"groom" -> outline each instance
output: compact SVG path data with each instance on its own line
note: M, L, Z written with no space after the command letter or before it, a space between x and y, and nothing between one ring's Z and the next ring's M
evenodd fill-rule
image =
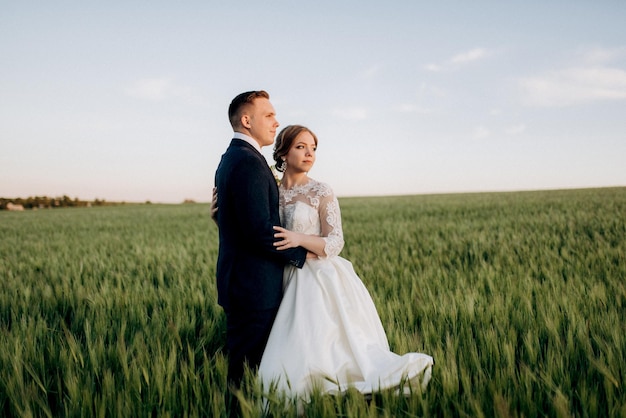
M261 152L261 147L273 144L278 125L274 109L266 91L251 91L240 94L233 99L229 107L228 114L234 133L231 143L222 157L215 175L215 182L219 195L219 209L216 216L219 229L219 251L217 265L218 302L225 311L227 323L228 377L229 385L237 388L240 384L246 362L253 369L259 365L268 337L282 297L282 284L283 270L286 264L291 264L299 268L303 267L308 251L300 247L279 251L274 246L274 225L280 225L278 188L274 176Z

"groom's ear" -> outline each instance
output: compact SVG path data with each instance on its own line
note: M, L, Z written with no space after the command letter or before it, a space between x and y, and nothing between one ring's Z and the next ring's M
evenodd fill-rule
M246 114L243 114L240 120L242 127L249 129L251 127L250 122L250 116Z

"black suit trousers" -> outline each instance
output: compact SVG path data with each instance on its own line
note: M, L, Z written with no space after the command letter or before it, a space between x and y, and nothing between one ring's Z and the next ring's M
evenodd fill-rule
M236 388L240 386L244 371L244 364L248 364L248 366L254 370L258 368L275 318L278 310L278 307L264 310L244 311L235 309L226 311L227 327L228 375L228 383Z

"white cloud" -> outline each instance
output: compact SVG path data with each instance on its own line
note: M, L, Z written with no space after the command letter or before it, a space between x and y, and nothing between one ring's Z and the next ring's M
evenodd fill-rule
M429 63L431 64L427 64L424 68L429 71L434 72L438 72L443 70L442 66L438 65L439 64Z
M418 106L414 104L406 103L396 105L395 110L401 113L412 113L425 114L432 113L432 110Z
M366 119L368 114L367 109L360 107L350 107L348 108L336 108L332 110L332 114L336 117L347 120L362 120Z
M581 54L583 59L586 64L593 66L600 65L604 65L626 56L626 47L616 48L612 48L594 47L584 50Z
M358 74L358 78L367 80L375 78L379 73L381 69L381 65L374 65L362 71Z
M600 67L572 68L548 73L533 77L524 78L518 81L522 92L522 99L525 104L533 106L568 106L602 100L617 100L626 99L626 71L618 68Z
M483 48L475 48L473 49L456 55L450 59L450 63L455 64L461 64L476 61L482 59L488 55L488 51Z
M475 128L473 133L472 136L473 139L482 139L486 138L490 136L490 130L483 126L479 126Z
M417 94L417 98L421 101L431 99L433 98L438 99L444 98L448 96L448 92L445 90L435 85L425 84L427 83L421 83L418 89Z
M171 80L168 78L147 78L145 79L140 79L126 89L126 92L129 96L140 99L156 101L161 101L167 99L176 97L181 98L191 98L190 88L177 85Z
M522 134L526 129L526 125L522 124L518 124L518 125L511 126L505 129L505 133L508 135L515 135Z
M455 55L441 63L430 63L425 66L426 70L434 72L447 71L454 70L466 64L484 59L492 54L492 51L484 48L478 47Z

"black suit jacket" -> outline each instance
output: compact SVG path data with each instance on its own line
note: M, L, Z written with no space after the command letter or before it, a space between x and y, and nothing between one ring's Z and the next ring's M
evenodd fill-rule
M219 228L219 251L217 265L217 273L218 303L226 309L266 309L278 307L282 298L282 285L283 271L286 264L291 264L301 268L306 260L306 250L301 247L279 251L272 245L275 241L273 226L280 225L279 210L279 195L276 181L263 155L243 140L233 139L222 157L215 176L215 184L218 190L218 207L217 220Z

